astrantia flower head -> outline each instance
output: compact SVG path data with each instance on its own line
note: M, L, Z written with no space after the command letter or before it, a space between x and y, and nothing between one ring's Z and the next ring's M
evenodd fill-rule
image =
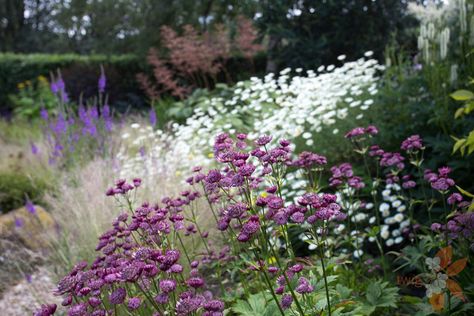
M298 282L297 286L295 290L296 292L301 294L310 293L314 290L313 286L310 283L305 277L300 277L298 281Z
M364 135L366 131L365 130L363 127L356 127L345 134L345 138L351 139L355 137Z
M281 306L284 310L289 309L293 302L293 297L289 294L284 294L281 300Z
M114 304L116 305L121 304L124 302L126 295L126 291L124 288L120 287L115 290L110 294L109 299L110 303Z
M401 145L401 149L407 151L411 152L415 152L419 150L423 149L423 142L420 136L418 135L412 135L403 141Z
M319 155L315 153L305 151L301 153L298 157L293 163L294 166L296 166L304 168L310 168L316 166L322 166L328 163L326 157Z
M272 136L268 135L264 135L257 138L256 143L259 146L263 146L267 144L272 140Z
M176 286L176 281L174 280L160 280L159 285L160 289L165 293L169 293L175 290Z
M138 297L133 297L128 300L127 306L129 310L135 310L139 308L141 304L141 299Z
M54 315L55 312L57 308L57 305L55 304L44 304L46 305L41 305L41 306L34 314L34 316L47 316Z

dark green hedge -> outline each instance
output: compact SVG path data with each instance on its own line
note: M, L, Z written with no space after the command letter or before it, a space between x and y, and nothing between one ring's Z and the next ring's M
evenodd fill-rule
M107 91L109 95L111 104L117 108L123 108L129 105L140 106L144 104L144 97L135 79L136 74L146 70L145 59L132 55L109 56L103 55L95 55L85 56L73 54L63 54L59 55L49 54L19 54L5 53L0 55L0 113L5 114L9 113L13 107L8 100L8 95L16 92L18 83L35 78L41 75L48 77L50 73L60 69L67 87L68 92L73 100L77 100L81 92L86 97L97 94L97 82L100 72L100 65L104 66L107 77Z
M136 81L136 74L143 72L151 75L152 69L146 62L146 58L133 55L117 55L113 56L101 55L53 54L24 54L0 53L0 116L10 114L13 107L7 95L16 93L18 83L37 78L40 74L49 78L51 72L55 72L60 68L70 99L77 102L81 94L86 98L97 95L97 81L100 74L100 65L104 66L107 77L107 92L109 96L109 104L118 111L125 111L130 105L135 109L143 109L146 105L146 97ZM235 56L226 62L227 76L223 73L219 74L218 81L225 82L229 80L228 73L233 82L247 79L253 75L261 75L265 73L266 53L259 53L251 63L241 56Z

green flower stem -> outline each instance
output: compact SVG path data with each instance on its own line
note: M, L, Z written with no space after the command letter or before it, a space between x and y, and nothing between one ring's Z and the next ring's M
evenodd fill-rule
M322 239L320 243L317 233L316 229L315 228L311 231L313 232L313 237L315 237L316 241L317 241L320 254L320 260L322 267L326 295L328 308L328 316L331 316L331 306L330 302L329 289L327 279L326 271L324 261L324 242Z

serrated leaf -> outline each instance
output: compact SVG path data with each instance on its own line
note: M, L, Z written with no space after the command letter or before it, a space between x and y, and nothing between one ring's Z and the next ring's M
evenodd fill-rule
M377 305L378 300L382 293L382 290L380 284L376 282L377 283L372 283L368 285L366 296L368 302L375 306Z
M451 98L452 98L457 101L465 101L470 100L474 98L474 93L468 90L460 89L450 94Z

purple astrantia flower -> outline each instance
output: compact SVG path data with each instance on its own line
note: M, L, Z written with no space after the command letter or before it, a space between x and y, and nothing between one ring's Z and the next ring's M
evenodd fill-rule
M219 300L214 299L204 303L204 309L209 312L214 312L214 313L208 315L220 314L219 312L221 312L224 310L225 306L223 302Z
M433 223L430 228L431 228L431 230L435 232L439 232L442 228L442 225L438 223Z
M127 306L129 310L135 310L139 308L141 304L141 299L138 297L133 297L128 300Z
M293 302L293 299L291 295L289 294L284 294L281 300L281 306L284 310L289 309Z
M149 116L150 124L153 126L151 127L155 127L157 122L157 118L156 113L154 108L151 108L149 112Z
M25 207L28 211L31 214L35 215L36 213L36 209L34 205L30 199L27 199L27 201L25 205Z
M126 291L125 289L120 287L115 290L110 294L109 299L110 303L116 305L121 304L124 302L126 295Z
M272 136L266 135L264 135L257 138L256 143L259 146L263 146L267 144L272 140Z
M98 80L98 90L100 93L104 93L106 88L106 78L104 70L104 69L101 65L101 74Z
M474 213L470 212L465 213L459 213L455 215L453 219L448 222L448 230L450 234L451 238L456 239L460 238L464 238L472 241L472 239L474 236Z
M158 303L159 304L167 304L169 300L169 295L165 293L161 293L156 296L155 295L154 301Z
M297 287L296 287L295 291L300 294L311 293L314 289L313 287L307 279L303 277L300 277L298 281Z
M35 311L33 315L36 316L49 316L54 315L55 312L57 308L57 305L55 304L43 304L45 305L41 305L41 307L36 311Z
M462 201L463 199L461 194L457 193L453 193L448 197L447 201L449 205L453 205L457 203Z
M160 289L165 293L169 293L175 290L176 288L176 281L174 280L160 280L159 285Z
M403 141L401 145L401 149L407 151L411 152L415 152L419 150L423 149L423 142L420 136L418 135L412 135Z
M296 166L304 168L308 168L316 166L320 166L324 165L328 162L327 161L326 157L310 152L305 151L299 154L298 159L296 159L293 163L294 166Z
M378 128L372 125L369 125L369 126L365 128L361 127L357 127L351 130L345 134L345 138L352 139L357 137L366 135L371 136L378 134Z
M404 165L403 161L406 159L399 153L395 152L396 153L389 152L385 152L382 156L382 157L380 161L380 166L385 167L390 167L395 166L399 169L403 169L405 165Z
M87 314L88 305L85 303L78 303L80 304L73 305L68 311L68 316L82 316Z
M345 138L346 138L350 139L355 137L364 135L365 133L365 129L362 127L356 127L345 134Z
M186 281L187 285L194 288L199 288L204 286L204 280L202 278L198 277L191 277L191 278Z
M454 180L448 177L448 176L451 171L452 170L448 167L443 167L438 169L438 174L434 173L429 170L425 170L425 179L427 179L430 183L432 188L439 191L446 191L450 188L454 186L455 184Z

